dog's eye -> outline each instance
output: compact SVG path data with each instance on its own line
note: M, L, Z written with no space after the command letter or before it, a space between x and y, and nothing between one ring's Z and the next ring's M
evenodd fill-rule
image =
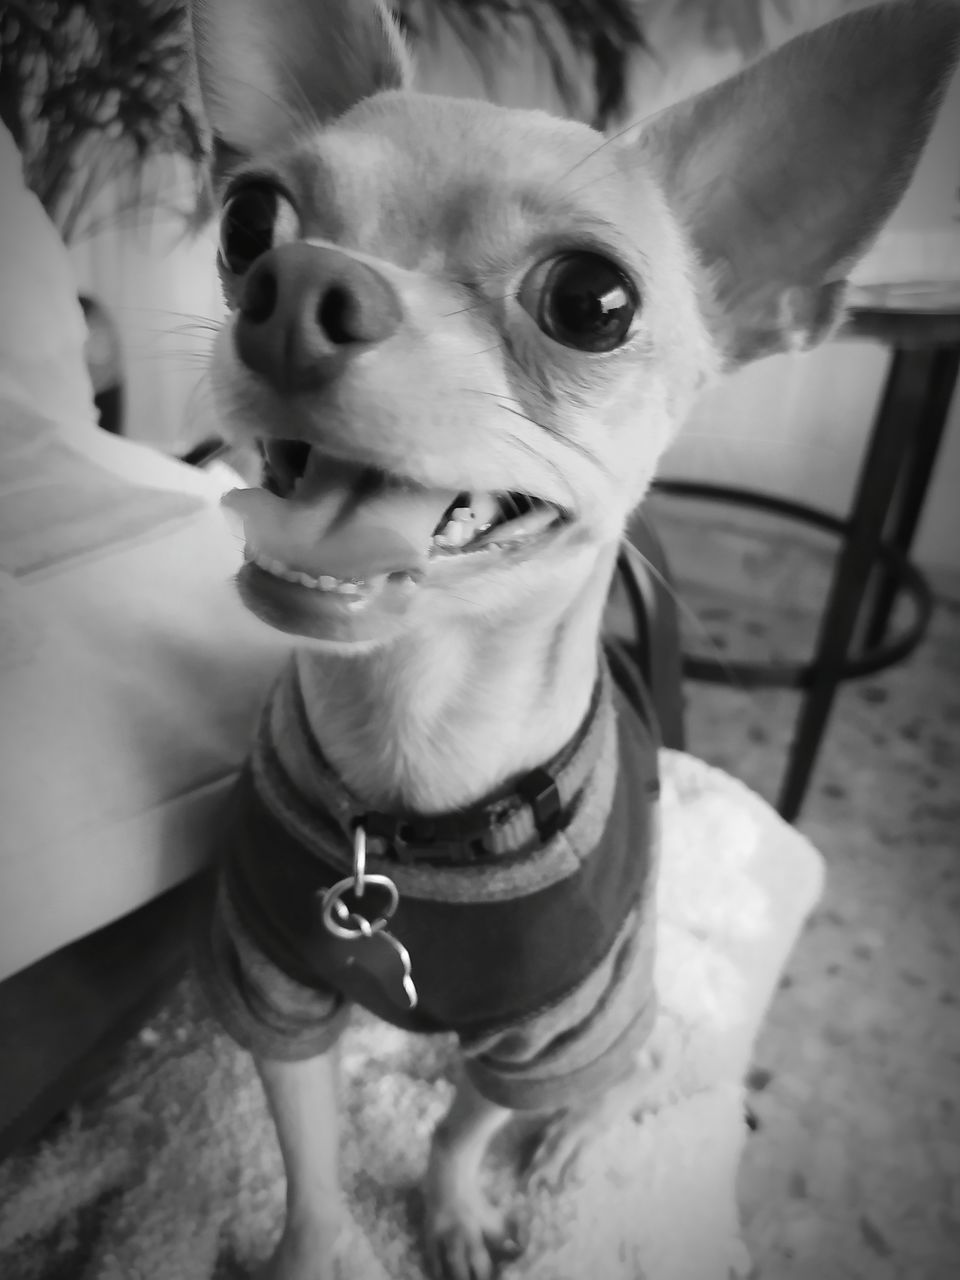
M264 183L250 183L234 191L226 201L221 219L219 248L221 257L228 270L235 275L243 274L258 257L275 245L295 239L297 231L297 216L291 204L276 188Z
M568 253L539 265L530 272L520 289L519 301L547 335L562 345L590 353L609 352L622 345L628 336L640 304L636 288L623 271L611 261L597 254L582 251Z

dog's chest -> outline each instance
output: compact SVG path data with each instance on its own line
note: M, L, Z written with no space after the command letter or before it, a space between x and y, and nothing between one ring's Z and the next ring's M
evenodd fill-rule
M387 938L340 937L323 924L323 895L351 872L353 850L337 814L305 806L269 749L261 749L237 788L227 840L226 871L229 891L245 926L271 961L298 979L328 985L392 1023L421 1031L452 1030L471 1035L520 1019L563 998L594 970L611 948L628 914L648 896L656 865L657 751L652 731L618 691L608 720L609 740L560 829L545 843L527 840L520 855L465 847L405 847L368 860L367 870L390 878L399 899L388 930L407 952L419 1002L414 1010L403 992L403 961ZM364 909L375 919L383 901L370 889Z

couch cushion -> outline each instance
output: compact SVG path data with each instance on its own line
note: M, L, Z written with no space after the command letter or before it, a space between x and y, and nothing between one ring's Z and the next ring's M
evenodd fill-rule
M54 424L9 400L0 402L0 725L0 978L140 905L201 866L218 800L246 752L259 704L290 643L254 619L239 603L230 581L242 554L215 505L215 491L203 492L193 471L156 456L159 485L121 477L129 453L132 473L141 477L150 471L150 451L111 438L112 468L93 458L95 431L66 435ZM183 489L171 487L182 472Z

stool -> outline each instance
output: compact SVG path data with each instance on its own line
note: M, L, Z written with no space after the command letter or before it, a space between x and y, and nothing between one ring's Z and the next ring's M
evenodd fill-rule
M750 507L811 525L838 536L840 544L812 661L798 664L714 660L685 654L683 674L695 680L727 684L732 678L747 688L796 688L804 693L777 805L780 815L792 822L800 812L840 682L874 673L907 658L927 632L934 601L926 579L908 558L940 446L960 365L960 285L869 286L856 290L849 316L837 337L876 339L890 348L889 367L848 516L841 519L815 507L740 488L674 480L660 480L653 488L660 493ZM915 613L908 627L890 636L890 615L901 593L911 599Z

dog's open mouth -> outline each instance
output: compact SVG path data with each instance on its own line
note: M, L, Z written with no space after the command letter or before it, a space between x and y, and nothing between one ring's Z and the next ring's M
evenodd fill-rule
M453 557L503 553L530 546L567 521L559 507L528 494L430 488L365 465L332 459L303 442L273 440L260 445L264 461L263 489L234 490L223 502L243 519L247 560L268 574L317 591L357 596L388 581L413 583L434 563Z

